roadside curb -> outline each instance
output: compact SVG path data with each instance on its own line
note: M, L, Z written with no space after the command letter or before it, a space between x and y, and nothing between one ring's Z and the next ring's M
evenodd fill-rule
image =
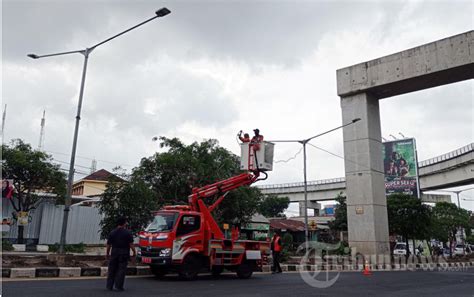
M89 277L107 276L108 267L38 267L36 268L2 268L2 278L56 278L66 278ZM126 275L133 275L143 276L152 275L149 266L129 266L127 269Z
M9 278L13 279L24 278L65 278L88 277L103 277L107 275L108 267L39 267L37 268L2 268L2 278ZM470 267L474 267L474 262L455 262L451 263L444 263L398 264L369 264L372 271L412 271L421 270L425 271L430 270L447 270L451 268L458 269L465 269ZM348 265L332 264L306 265L286 264L282 264L281 267L284 272L320 271L339 272L359 272L364 269L364 265L360 265L352 264ZM127 276L152 276L149 266L131 266L127 268ZM267 273L271 271L271 265L263 265L262 272Z

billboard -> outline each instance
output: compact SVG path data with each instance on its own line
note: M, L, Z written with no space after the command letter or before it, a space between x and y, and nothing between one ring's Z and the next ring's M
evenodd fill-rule
M404 139L391 141L383 143L384 170L385 176L385 182L386 196L395 193L402 193L411 195L419 198L418 183L418 174L416 152L415 140L411 138L409 139Z

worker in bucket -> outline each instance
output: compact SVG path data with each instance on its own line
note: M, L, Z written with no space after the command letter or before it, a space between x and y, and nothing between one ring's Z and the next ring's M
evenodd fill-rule
M259 129L255 129L253 130L255 135L253 136L251 140L251 144L253 144L255 151L259 150L260 148L260 144L261 142L262 144L264 136L260 134Z
M106 256L109 261L107 282L106 286L108 290L113 290L114 286L119 291L123 291L128 262L130 258L130 249L132 252L132 257L136 257L136 251L133 242L133 235L126 229L127 219L121 216L117 221L117 227L108 235L107 244Z
M244 143L246 143L250 142L250 137L248 133L244 133L244 135L242 138L242 132L244 131L240 130L238 134L239 139Z

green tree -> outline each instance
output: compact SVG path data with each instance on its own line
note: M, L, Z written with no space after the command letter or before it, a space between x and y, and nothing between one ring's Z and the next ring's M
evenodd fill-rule
M11 179L15 190L13 197L10 201L16 213L12 214L16 220L18 212L28 212L35 209L45 198L38 193L45 192L56 194L56 203L63 202L66 191L66 183L65 174L60 171L60 166L52 163L52 157L44 152L32 149L31 145L25 143L19 139L11 141L11 145L2 145L2 177L5 179ZM24 236L24 226L18 226L18 242L23 244Z
M142 158L140 165L132 172L132 178L142 181L149 186L154 193L159 205L187 204L193 187L200 187L226 179L241 173L239 161L239 157L219 146L217 140L210 139L200 143L196 142L186 145L176 138L159 137L161 147L167 151L159 152L148 158ZM230 193L213 213L220 223L224 222L238 224L247 223L256 211L262 197L261 193L257 188L242 187ZM218 197L206 199L206 204L211 205Z
M273 194L266 196L259 205L258 208L259 213L266 217L285 217L284 212L288 207L290 202L289 198L287 197L279 197L276 195Z
M108 234L116 227L116 222L119 217L126 217L128 221L128 227L133 234L137 234L141 230L150 222L153 216L153 211L158 210L158 201L155 194L145 182L139 179L133 178L128 182L114 180L110 180L99 204L99 212L104 215L100 223L101 227L101 238L107 238Z
M335 209L335 213L334 220L328 223L331 230L335 232L346 231L348 230L347 215L347 210L346 197L341 194L343 193L341 193L337 195L336 201L338 204Z
M396 193L387 197L387 207L389 227L390 234L391 233L402 235L405 239L408 256L409 250L408 238L413 238L413 247L415 247L414 240L417 239L430 239L431 223L431 210L429 206L422 204L421 199L409 195Z
M469 226L469 214L467 210L460 208L458 208L455 204L447 202L438 202L433 208L433 237L434 237L444 242L449 242L451 247L455 240L457 231L459 227L466 228ZM452 258L452 251L450 248L450 255Z

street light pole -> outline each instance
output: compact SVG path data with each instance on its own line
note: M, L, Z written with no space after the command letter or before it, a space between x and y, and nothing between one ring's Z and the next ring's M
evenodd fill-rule
M356 118L350 122L337 127L326 131L306 139L300 140L269 140L269 142L295 142L299 143L303 145L304 179L304 213L305 229L305 233L306 249L308 249L308 245L310 238L309 239L308 220L307 209L308 209L307 186L307 163L306 144L310 142L313 139L324 135L334 131L353 124L361 120L360 118Z
M455 191L443 190L438 190L444 192L455 193L457 197L457 200L458 208L461 209L460 202L460 196L459 198L460 193L464 192L465 191L474 189L474 188L466 188L468 189L464 189ZM461 227L460 229L461 233L461 239L464 245L464 228Z
M307 209L308 209L307 188L307 164L306 159L307 161L306 148L306 141L302 141L303 147L303 151L304 171L304 210L305 230L305 239L308 244L309 241L309 237L308 220ZM307 243L306 246L306 250L308 250L308 245Z
M79 50L42 55L28 54L27 56L33 59L37 59L47 57L71 54L79 53L84 56L84 61L81 81L75 126L69 171L68 175L67 192L65 202L63 221L61 232L59 253L64 253L64 247L66 243L66 236L68 220L72 197L72 189L74 177L74 169L77 143L83 98L84 89L89 55L94 49L103 44L122 35L159 17L167 16L171 11L166 8L162 8L156 11L154 16L134 26L90 47L83 50Z

